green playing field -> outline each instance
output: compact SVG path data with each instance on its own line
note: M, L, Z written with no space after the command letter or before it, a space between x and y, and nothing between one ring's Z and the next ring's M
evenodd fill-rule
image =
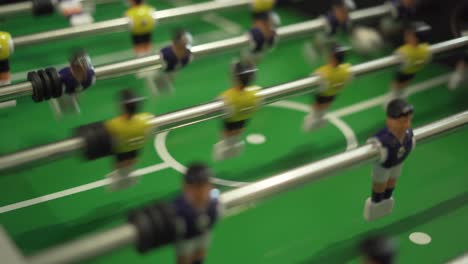
M389 69L355 78L334 103L330 113L330 124L313 133L302 133L301 124L312 98L310 94L288 99L262 108L249 124L245 136L248 141L245 151L240 157L218 163L212 162L212 147L219 137L221 120L211 120L157 135L147 143L138 165L139 184L118 193L107 192L103 179L111 169L111 157L87 163L78 157L72 157L0 176L0 224L6 228L23 251L29 254L94 231L106 229L122 223L128 210L158 199L170 198L178 192L181 180L180 173L189 162L202 161L212 166L220 179L227 180L218 188L225 190L230 186L251 182L328 156L363 143L374 133L384 126L383 95L387 92L395 69ZM233 213L217 225L207 263L328 263L360 263L355 248L361 239L374 232L394 235L399 242L398 264L442 263L468 250L468 165L465 160L468 130L461 130L417 147L406 163L395 193L395 209L392 215L375 222L366 222L362 216L363 205L371 189L370 164L337 174L333 177L304 186ZM143 110L157 114L165 113L209 101L230 86L229 65L238 53L228 52L196 60L177 75L175 95L163 97L152 97L143 76L132 75L101 81L80 96L82 114L56 120L47 102L37 104L26 98L18 100L16 107L0 109L1 132L0 153L5 154L18 150L70 137L74 127L91 122L111 118L118 113L116 98L120 90L129 87L147 97ZM71 48L79 46L87 48L97 66L133 57L128 32L72 39L18 48L11 60L14 82L26 79L26 71L52 65L63 65ZM416 107L414 126L419 126L467 109L468 87L451 92L447 90L446 83L451 69L434 63L418 75L409 89L413 94L408 98ZM243 34L250 24L249 14L246 10L238 9L160 25L153 34L157 48L169 41L171 30L178 26L187 27L193 33L196 45ZM266 87L303 78L320 65L307 65L302 54L304 40L282 41L259 65L257 85ZM67 26L67 22L59 15L36 19L27 16L0 21L0 28L18 36ZM129 247L87 263L173 263L174 251L169 247L142 256ZM95 20L101 21L121 16L126 8L120 3L98 6ZM311 19L287 9L279 9L284 25ZM433 239L428 245L416 245L408 239L412 232L425 232ZM149 1L161 9L174 7L174 3L188 4L193 1ZM349 62L358 63L368 60L352 54ZM266 141L257 143L248 139L263 137Z

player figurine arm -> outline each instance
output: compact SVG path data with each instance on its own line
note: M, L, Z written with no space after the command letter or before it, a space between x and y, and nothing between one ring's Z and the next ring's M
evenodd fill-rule
M381 141L376 137L372 137L367 140L366 143L371 144L376 148L378 149L379 153L379 157L378 161L380 164L385 162L387 160L388 156L388 151L383 145Z

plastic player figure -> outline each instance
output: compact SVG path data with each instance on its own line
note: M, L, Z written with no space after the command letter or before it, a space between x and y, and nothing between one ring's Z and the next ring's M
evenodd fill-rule
M395 262L396 254L396 247L395 243L392 239L381 236L375 236L366 239L360 243L360 250L363 260L362 264L393 264L397 262Z
M428 25L417 23L413 23L406 26L404 32L404 44L395 53L400 57L401 65L396 75L392 85L392 91L390 96L390 100L403 97L403 91L407 86L411 80L415 77L416 73L423 69L423 68L430 60L432 58L429 44L425 41L424 34L430 29Z
M94 21L93 17L87 12L85 11L82 0L60 0L58 5L59 9L64 16L69 19L71 25L73 26L77 26L89 24L93 23Z
M52 106L57 115L58 116L62 116L63 112L68 113L74 112L79 113L80 109L77 99L77 95L91 86L95 83L95 72L94 67L88 54L82 50L78 50L73 53L69 60L69 66L64 68L59 71L59 74L63 84L63 95L59 98L50 100Z
M328 35L334 35L340 31L344 32L348 32L351 27L351 23L349 15L349 11L355 8L354 1L338 0L333 0L332 3L331 9L325 16L327 24L326 31Z
M275 4L275 0L258 0L252 2L253 27L248 31L248 37L250 41L250 49L241 56L246 57L248 61L253 61L257 63L260 61L262 55L267 51L273 48L277 40L276 28L280 23L280 18L273 10Z
M142 99L137 97L129 90L121 90L120 107L123 114L106 122L105 125L112 139L112 148L116 158L115 171L111 172L108 176L112 181L108 189L112 191L129 187L135 183L134 178L129 176L137 160L139 150L142 148L148 135L151 133L151 126L149 122L154 116L149 113L138 113L139 104Z
M228 117L224 119L224 124L223 139L214 146L214 156L215 160L222 160L239 155L245 145L242 139L241 139L245 126L257 109L260 103L260 99L256 95L257 87L249 85L254 81L256 69L252 63L242 62L244 63L238 62L233 65L232 70L234 85L233 87L221 94L221 96L228 108Z
M355 8L355 5L353 1L339 0L333 0L331 5L331 9L323 16L325 24L325 31L317 33L313 42L306 42L304 48L305 57L311 64L315 64L315 62L319 56L319 54L327 54L330 46L337 42L335 36L339 33L349 33L351 29L351 21L349 15L349 11Z
M415 11L416 13L416 8L417 0L391 0L390 2L393 8L392 11L392 16L401 21L408 22L410 22L414 17Z
M462 83L466 83L468 80L468 51L466 52L465 52L461 60L459 60L456 66L455 72L451 75L448 86L450 90L454 90L458 88Z
M386 38L391 40L396 43L401 43L401 37L404 25L411 22L414 18L416 12L417 0L390 0L388 3L391 9L391 16L386 16L382 19L380 23L380 27L381 31Z
M161 49L160 52L160 56L162 60L163 67L161 71L156 72L156 76L154 77L157 90L156 92L172 91L173 89L172 83L173 83L175 72L182 68L186 67L192 60L193 57L191 51L193 39L192 35L188 31L181 29L179 29L174 32L172 39L172 44Z
M10 72L9 57L13 54L14 50L14 46L13 41L11 36L8 32L4 32L0 31L0 86L2 86L7 85L11 83L11 77Z
M364 215L365 219L371 221L391 213L394 203L392 196L395 188L398 177L400 176L403 163L415 146L415 140L411 126L413 115L413 106L409 104L403 99L395 99L388 104L387 111L386 127L380 131L372 138L368 142L375 144L380 150L380 161L374 165L372 173L373 182L372 193L372 197L368 198L365 205Z
M212 171L204 165L198 163L190 165L183 179L183 194L174 200L173 204L175 208L177 219L181 231L175 244L177 260L177 264L202 264L205 257L211 241L211 230L217 221L219 213L217 197L212 197L212 188L211 179L214 175Z
M347 48L339 46L335 44L330 49L328 63L315 71L315 74L321 77L321 91L315 95L315 102L312 106L312 112L305 117L303 127L305 131L308 131L322 127L326 124L326 120L324 117L330 105L336 98L346 84L352 78L351 65L344 62Z
M151 54L152 50L152 45L151 41L152 31L155 25L155 21L152 15L155 11L155 9L149 5L145 4L143 0L130 0L131 7L127 11L125 15L129 18L133 44L135 53L137 57L145 56Z

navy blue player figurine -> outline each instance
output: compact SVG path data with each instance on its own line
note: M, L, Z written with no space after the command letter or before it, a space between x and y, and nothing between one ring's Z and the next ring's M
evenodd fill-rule
M73 53L69 60L69 65L58 72L62 81L63 91L63 95L59 98L50 100L53 108L57 115L60 116L65 112L75 112L79 113L80 109L77 100L77 95L94 84L95 80L95 74L94 67L88 54L82 50L78 50Z
M280 18L273 10L276 2L272 0L260 1L252 1L251 11L252 10L253 25L247 34L250 44L249 49L241 52L241 61L245 61L259 63L262 57L265 53L273 48L277 41L276 27L280 25Z
M212 196L212 188L211 179L214 175L210 168L202 164L197 163L190 165L184 177L183 182L183 194L175 199L173 202L177 216L178 237L175 244L177 259L177 264L202 264L206 256L211 240L211 230L217 221L219 214L217 197Z
M391 213L394 203L392 196L394 190L399 176L400 176L403 163L415 146L415 141L411 127L413 115L413 106L409 104L403 99L395 99L387 105L387 112L386 127L380 131L372 138L368 141L378 146L380 153L380 159L378 163L374 164L372 174L373 182L372 193L372 197L368 198L365 204L364 217L366 220L371 221Z
M403 22L410 22L414 17L415 11L416 13L416 8L417 0L390 0L391 4L393 8L392 11L392 15L397 19Z
M354 2L350 1L342 0L334 0L332 3L331 10L325 15L326 23L326 33L329 35L335 35L340 31L344 32L348 32L351 27L351 23L349 13L349 11L355 7Z
M374 236L366 239L361 242L359 246L359 249L361 253L363 264L393 264L395 263L397 247L393 239L382 236Z
M319 55L328 54L328 48L338 41L334 37L339 33L349 33L351 29L351 22L349 14L349 11L355 8L354 2L350 0L333 0L331 6L330 10L323 16L325 28L325 30L316 34L314 41L306 42L304 46L304 53L305 57L310 64L315 65Z
M187 31L183 29L178 29L174 31L172 39L172 44L165 47L160 50L160 55L163 66L161 70L156 72L154 77L154 85L149 84L155 94L173 91L173 83L175 74L178 70L187 66L191 62L193 57L191 51L193 39L192 35Z
M409 23L414 20L416 11L417 4L417 0L389 0L388 4L391 10L391 16L387 16L383 17L380 23L380 27L381 31L386 38L394 40L396 42L398 42L400 37L401 37L404 24Z

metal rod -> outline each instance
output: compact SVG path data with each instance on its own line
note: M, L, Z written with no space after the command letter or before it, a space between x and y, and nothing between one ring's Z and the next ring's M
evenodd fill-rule
M8 101L9 100L16 99L25 96L31 95L33 90L33 88L31 82L27 81L11 85L3 86L0 87L0 102Z
M333 176L334 173L368 162L378 159L379 152L376 146L371 144L366 144L353 150L343 152L315 162L296 168L230 191L225 192L220 195L220 202L223 208L224 213L233 208L261 200L276 195L281 194L293 188L308 184L314 181ZM128 224L126 224L121 227L93 235L52 248L39 253L29 258L29 264L58 264L73 263L86 260L130 244L134 244L137 240L137 231ZM460 127L468 125L468 110L459 114L426 125L415 130L415 135L418 140L424 139L424 142ZM117 237L107 237L112 235Z
M186 125L199 122L216 117L224 116L225 107L224 102L217 100L208 103L177 111L157 116L151 122L155 129L156 133L166 130L181 127L183 123ZM85 146L81 141L81 146L75 145L76 148L70 149L64 146L52 146L38 147L15 154L0 156L0 171L11 169L35 161L51 157L57 157L65 153L74 151ZM262 98L263 104L267 104L299 94L313 92L313 87L319 84L320 80L318 76L313 76L264 89L258 92L258 96ZM353 74L359 75L376 71L398 64L398 57L393 55L358 65L352 67ZM430 48L437 52L449 50L447 46L453 47L457 48L464 45L468 45L468 36L436 44ZM16 157L21 153L20 157L28 157L20 160ZM73 139L76 144L77 139Z
M127 18L119 18L75 27L61 29L38 33L25 36L19 36L12 39L16 47L26 46L43 42L62 39L69 39L75 37L83 36L101 33L107 33L126 30L128 28L129 22ZM165 21L176 20L184 16L195 16L210 12L218 11L232 8L245 6L251 2L247 0L237 0L233 1L214 1L175 8L153 12L153 18L159 23Z
M12 154L3 156L0 156L0 171L6 170L20 166L38 161L47 160L53 160L59 158L63 158L64 155L71 154L75 152L84 148L85 144L84 140L80 138L73 138L41 146L40 148L35 148L29 149Z
M457 258L450 261L445 264L467 264L468 262L468 253L467 251L464 255L457 257Z
M96 67L96 78L99 80L120 76L153 69L161 66L161 62L159 54L146 57L134 59L107 65ZM249 40L246 35L199 45L192 48L193 55L198 58L229 50L233 50L248 46ZM310 34L323 28L325 21L322 19L317 19L282 27L278 29L278 36L283 40ZM27 81L19 84L28 87L26 90L16 88L11 85L0 88L0 102L24 96L28 96L32 94L32 86ZM388 13L389 9L387 5L383 5L352 12L352 17L356 22L362 20L384 15ZM17 93L14 89L18 89Z
M27 257L27 264L49 264L72 263L77 263L109 252L116 248L120 248L124 246L132 244L137 240L138 234L134 225L130 224L124 224L124 225L85 237L82 238L72 243L56 246L38 254Z
M13 15L18 13L22 13L31 11L33 6L32 1L27 1L25 2L24 2L12 4L0 6L0 17L8 16L9 15Z
M362 163L372 161L378 158L379 152L376 146L371 144L367 144L358 148L335 155L297 168L256 182L240 188L225 192L221 196L221 201L224 206L225 211L241 205L257 201L288 190L307 182L307 183L327 177L331 177L330 173L340 171ZM414 130L415 137L418 143L423 143L438 136L464 126L468 125L468 111L463 112L418 128Z

